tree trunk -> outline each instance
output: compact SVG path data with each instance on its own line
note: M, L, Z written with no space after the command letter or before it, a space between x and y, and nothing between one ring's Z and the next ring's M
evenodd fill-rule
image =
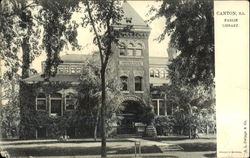
M30 53L29 42L29 38L28 36L23 38L22 49L22 74L21 78L24 79L28 77L29 77L30 61Z
M2 78L2 61L1 63L2 58L0 56L0 108L2 108L2 85L3 83Z
M106 91L105 80L105 70L104 66L102 66L101 73L101 78L102 82L101 80L102 92L102 97L101 114L101 134L102 138L101 149L101 157L104 158L107 156L106 153L106 123L105 125L106 119L106 94L105 89Z
M97 132L99 119L100 111L100 104L97 110L97 113L95 122L94 133L94 139L96 142L97 136Z

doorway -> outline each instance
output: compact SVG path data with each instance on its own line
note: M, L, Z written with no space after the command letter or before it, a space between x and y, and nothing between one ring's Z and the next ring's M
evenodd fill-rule
M136 134L136 128L135 123L140 122L140 117L143 111L143 107L141 103L137 101L132 101L128 100L123 102L122 105L124 109L122 110L120 114L117 114L122 118L118 125L117 132L117 134Z

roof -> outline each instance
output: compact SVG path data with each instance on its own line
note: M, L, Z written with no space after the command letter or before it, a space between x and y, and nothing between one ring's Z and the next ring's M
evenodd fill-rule
M149 57L149 65L164 65L165 66L169 64L169 58L167 57Z
M123 15L122 20L120 22L121 25L133 25L133 28L136 29L148 29L146 30L150 29L149 25L145 22L143 18L139 15L129 3L125 1L122 5ZM118 27L119 27L119 25L115 25ZM129 22L130 21L132 22Z
M91 55L77 54L66 54L68 55L63 55L61 58L61 59L63 62L64 63L82 63Z
M54 77L50 77L49 81L54 81L69 82L79 82L80 80L80 74L58 74ZM24 81L29 83L30 82L40 82L45 80L43 79L45 78L41 77L41 74L37 74L32 76L31 76L28 78L24 79Z

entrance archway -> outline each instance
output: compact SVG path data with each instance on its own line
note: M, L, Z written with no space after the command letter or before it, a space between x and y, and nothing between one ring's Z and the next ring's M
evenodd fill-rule
M136 134L136 128L135 123L140 122L140 118L143 112L144 104L141 102L137 100L126 100L121 103L121 104L123 107L120 114L117 114L121 117L121 121L118 123L117 134Z

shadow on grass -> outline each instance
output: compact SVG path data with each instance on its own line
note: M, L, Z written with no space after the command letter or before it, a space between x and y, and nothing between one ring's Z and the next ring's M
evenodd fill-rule
M193 152L208 151L216 151L216 143L211 142L205 143L201 143L195 142L197 143L182 143L177 145L181 146L184 150L186 152Z
M198 139L191 139L187 136L166 136L162 137L158 137L154 138L150 137L147 137L141 138L145 140L160 141L158 142L165 141L174 141L189 140L214 140L217 138L213 137L202 137Z
M41 146L43 147L23 148L14 148L6 149L11 156L13 157L22 156L26 157L27 156L66 156L85 155L100 155L101 151L101 148L99 147L51 147ZM134 154L134 147L121 148L117 147L107 147L107 152L109 155L118 154ZM142 150L142 153L162 153L161 151L157 146L153 145L154 146L143 146L141 150Z
M180 136L176 137L157 137L155 138L149 137L141 138L145 140L160 141L174 141L185 140L190 139L186 136Z
M204 154L205 157L212 158L216 158L217 156L217 154L215 153L212 153L208 154Z
M33 144L50 144L55 143L53 144L68 143L74 143L78 144L83 143L99 143L102 141L98 140L97 141L91 140L74 140L62 141L64 142L55 140L48 141L44 141L34 140L35 141L30 142L32 141L26 142L17 142L13 141L10 143L5 143L2 145L25 145L30 144L28 145ZM113 139L111 140L107 140L107 142L133 142L135 141L125 140L117 140Z

